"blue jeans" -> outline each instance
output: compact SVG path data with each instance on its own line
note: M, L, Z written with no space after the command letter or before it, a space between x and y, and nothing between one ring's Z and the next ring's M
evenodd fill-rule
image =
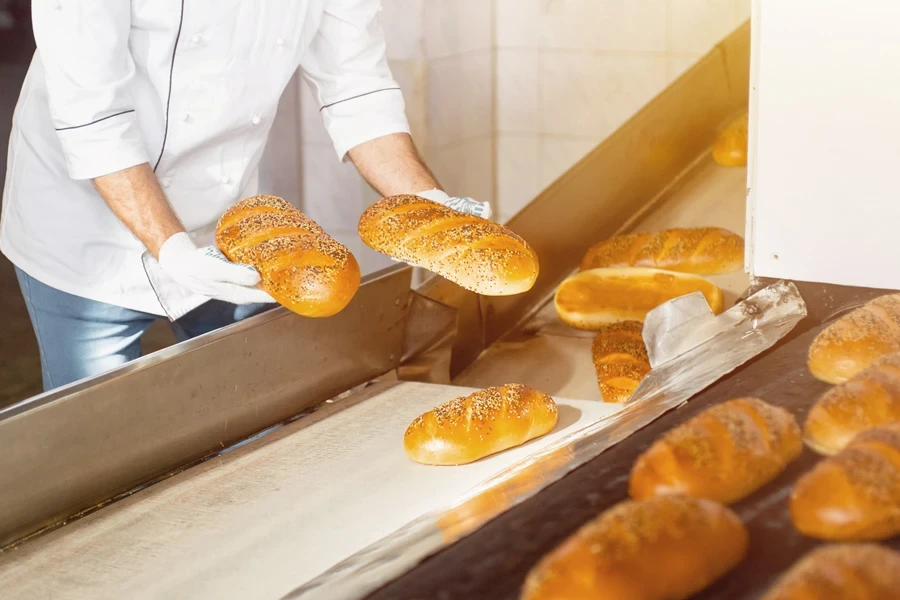
M48 391L72 382L109 371L141 356L140 338L159 316L79 297L56 289L39 282L16 267L16 273L39 346L44 390ZM220 328L274 307L278 304L235 305L212 299L175 322L167 322L180 342Z

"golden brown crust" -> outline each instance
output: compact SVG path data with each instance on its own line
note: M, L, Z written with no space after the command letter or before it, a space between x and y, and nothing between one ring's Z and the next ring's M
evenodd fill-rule
M217 224L216 244L229 260L248 264L259 270L261 277L261 287L281 304L296 313L310 317L326 317L337 313L348 304L357 291L360 281L360 270L355 258L349 250L330 236L317 224L281 198L270 196L256 196L245 199L228 209Z
M525 600L682 600L701 590L726 573L743 560L748 548L748 533L736 514L725 507L710 501L677 495L654 497L641 502L623 502L611 508L583 527L539 562L527 576L521 598Z
M790 506L792 522L800 532L819 539L838 541L872 541L886 539L900 533L900 423L862 432L840 453L821 462L797 482L792 493Z
M643 324L636 321L625 321L602 326L592 344L592 355L602 399L606 402L615 403L625 402L635 390L643 378L650 370L650 365L647 350L642 337Z
M821 546L811 551L786 572L766 594L762 600L887 600L900 596L900 553L876 544L842 544Z
M821 332L812 342L808 356L808 366L814 376L828 383L842 383L864 370L879 358L887 354L900 351L900 294L889 294L875 299L845 315Z
M469 463L513 447L550 432L557 424L558 408L550 396L524 385L509 384L504 386L487 388L465 397L455 398L416 418L408 428L404 436L404 445L407 455L416 462L433 465L457 465Z
M459 212L443 205L410 195L403 195L383 199L370 206L362 215L359 222L359 235L366 244L375 250L399 260L423 267L471 291L485 295L507 295L523 293L531 288L537 277L539 269L537 254L523 239L505 227L491 221Z
M809 412L804 427L804 438L808 446L821 454L832 455L846 447L859 432L900 421L900 353L893 353L876 360L872 365L851 379L830 389L824 393Z
M672 299L698 291L702 293L715 314L721 313L724 307L723 295L720 289L710 281L698 275L645 268L599 268L580 272L568 277L557 289L554 299L557 314L563 322L575 328L595 331L610 323L625 321L643 321L649 311Z
M727 504L740 500L778 476L802 451L800 429L794 417L784 409L770 405L756 398L740 398L714 406L668 432L639 457L633 468L630 479L630 496L637 501L659 494L682 493Z
M588 250L580 265L582 271L597 268L644 267L706 275L722 274L742 268L744 259L744 241L742 237L722 228L680 228L648 233L637 233L619 236L598 243Z
M713 158L719 165L729 167L746 166L748 158L748 114L744 113L730 122L719 135L714 143L712 154Z

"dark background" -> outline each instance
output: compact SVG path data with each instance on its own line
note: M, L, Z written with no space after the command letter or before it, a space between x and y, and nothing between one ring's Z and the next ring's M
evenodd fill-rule
M37 345L11 263L0 253L0 407L41 392L40 367ZM0 0L0 145L0 183L5 182L6 168L6 156L13 112L26 71L35 49L31 28L29 0Z

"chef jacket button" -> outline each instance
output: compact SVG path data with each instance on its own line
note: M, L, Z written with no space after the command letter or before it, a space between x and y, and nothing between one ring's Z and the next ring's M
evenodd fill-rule
M231 184L232 183L232 179L228 176L227 175L222 177L221 183L226 186Z
M283 37L278 37L275 42L277 47L282 47L285 45L285 41Z
M160 183L163 188L167 188L171 186L171 179L169 178L161 178Z
M251 120L252 125L259 125L261 121L261 117L258 115L254 115Z
M202 41L202 37L198 34L195 34L191 37L190 42L192 46L196 46L200 45Z
M191 121L191 117L190 113L185 113L181 116L181 120L186 123L187 123Z

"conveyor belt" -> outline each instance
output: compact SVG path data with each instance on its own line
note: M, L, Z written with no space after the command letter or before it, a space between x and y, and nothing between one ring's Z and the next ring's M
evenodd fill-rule
M450 600L479 598L516 599L529 568L579 527L609 507L627 498L627 479L636 457L665 432L715 404L748 394L789 409L802 422L812 404L828 386L812 378L806 367L807 350L814 336L822 329L821 325L755 359L675 411L669 413L622 442L462 540L425 560L417 567L369 596L369 600L405 598ZM734 506L749 528L751 543L749 555L738 568L695 598L699 600L747 600L758 598L774 579L818 543L797 533L789 521L787 502L791 486L821 458L808 449L776 480ZM887 545L900 550L900 538L894 538Z
M469 489L583 424L615 411L617 407L594 402L560 400L560 421L553 433L520 447L473 464L450 468L422 466L407 459L402 446L403 431L416 416L443 401L473 390L431 384L388 382L371 386L242 447L201 464L75 522L0 555L0 597L5 599L63 598L277 598L345 558L394 531L424 513L455 503Z

